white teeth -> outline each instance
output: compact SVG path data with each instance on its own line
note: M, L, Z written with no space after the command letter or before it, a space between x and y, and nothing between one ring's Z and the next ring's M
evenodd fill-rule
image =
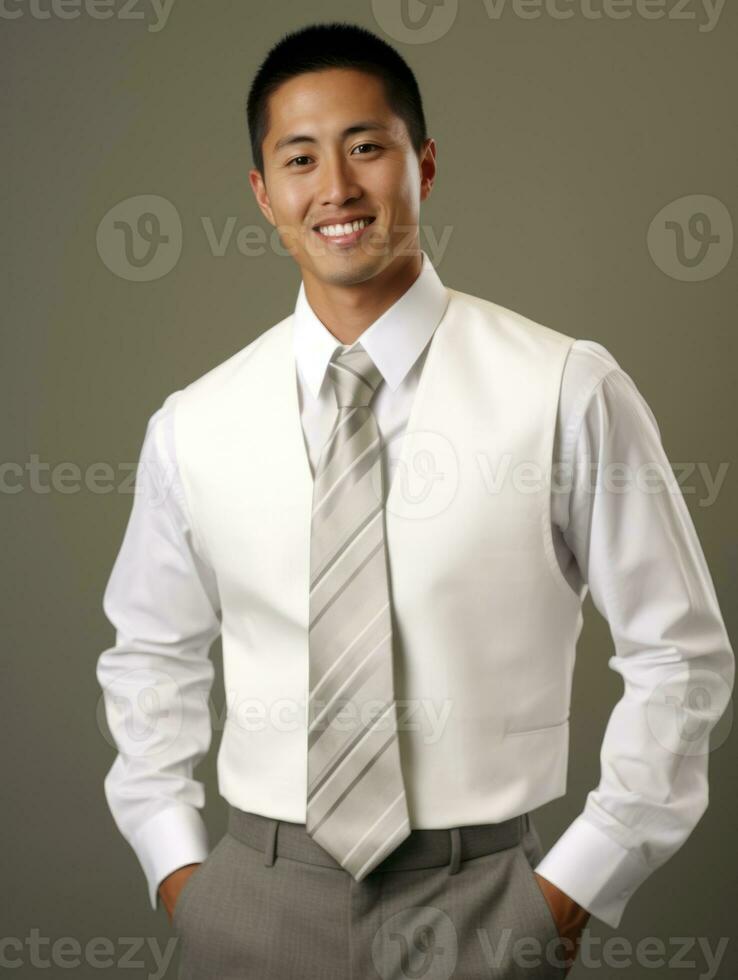
M361 219L350 223L339 225L331 225L320 227L319 232L328 237L337 237L350 234L370 224L370 221L366 219Z

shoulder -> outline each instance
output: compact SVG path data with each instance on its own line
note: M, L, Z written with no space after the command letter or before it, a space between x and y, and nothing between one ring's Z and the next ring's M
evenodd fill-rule
M562 380L561 402L572 407L581 406L589 401L604 379L609 375L621 371L620 365L612 354L604 345L590 339L577 339L570 347Z
M258 388L259 379L269 373L269 363L281 358L290 345L292 314L268 328L243 347L170 395L162 407L163 414L170 408L171 417L165 425L179 432L191 425L198 429L209 418L222 417L223 413L227 413L244 393L251 392Z
M616 424L633 432L633 425L641 426L645 423L659 433L658 423L647 401L628 372L623 368L608 348L594 340L579 339L572 345L565 365L560 396L560 431L563 439L570 444L578 434L588 432L591 441L595 441Z
M537 352L544 357L557 349L564 357L576 338L520 312L485 298L449 288L451 312L457 322L463 322L471 329L477 328L486 330L495 341L503 344L512 351L517 349L523 357L535 357Z
M264 351L268 350L275 342L284 337L291 317L287 317L266 330L246 345L180 388L169 393L161 404L148 419L143 454L159 469L176 469L176 443L175 432L183 417L197 415L204 402L209 402L228 390L231 385L238 382L243 371Z
M189 383L182 391L180 402L193 398L209 397L226 387L240 376L243 371L250 368L263 357L267 356L286 340L292 319L292 315L269 327L245 346L208 370L203 374Z

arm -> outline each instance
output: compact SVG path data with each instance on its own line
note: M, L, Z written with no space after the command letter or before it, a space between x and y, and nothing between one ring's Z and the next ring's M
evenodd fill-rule
M205 825L199 811L205 803L204 785L193 778L193 770L209 749L212 734L208 701L215 671L208 652L220 629L218 593L214 573L194 546L177 469L173 437L173 410L178 392L174 392L149 420L137 469L135 497L123 540L104 594L103 609L116 631L115 644L101 653L97 663L97 678L103 690L107 722L118 752L104 783L106 798L117 827L136 853L147 880L151 908L158 908L159 884L175 870L204 861L209 849Z
M619 925L626 903L641 883L681 847L707 808L709 734L727 706L734 680L735 662L705 559L683 497L674 482L654 416L632 380L602 346L591 343L592 357L610 361L586 400L581 426L569 434L574 479L563 533L599 611L607 620L616 650L607 665L623 677L624 691L609 717L600 752L601 774L600 784L587 795L584 809L538 864L535 871L614 929ZM642 486L654 486L653 472L641 468L655 462L663 475L659 492L647 492ZM618 470L606 469L611 463L626 464ZM561 454L568 455L565 435Z

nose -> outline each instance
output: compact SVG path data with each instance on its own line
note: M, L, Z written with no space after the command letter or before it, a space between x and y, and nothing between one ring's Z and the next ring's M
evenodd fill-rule
M322 167L322 179L320 195L322 205L331 204L340 207L361 197L361 189L357 183L350 162L339 152L334 155L325 157Z

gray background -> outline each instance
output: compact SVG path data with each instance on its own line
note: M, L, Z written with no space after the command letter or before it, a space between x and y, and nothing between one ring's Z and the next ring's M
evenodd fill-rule
M84 476L94 464L108 463L107 492L87 488L72 476L43 493L25 472L19 492L3 494L3 678L7 787L4 795L2 936L90 939L102 935L116 943L117 966L45 970L45 976L153 975L155 962L145 946L126 968L119 936L166 943L173 935L163 910L151 913L139 864L111 820L101 784L115 754L100 723L95 659L114 639L100 601L133 501L131 481L147 420L167 396L239 349L293 309L300 270L275 247L247 257L235 246L238 229L253 226L272 232L256 206L246 177L251 161L242 106L253 73L274 40L306 22L345 18L363 24L395 44L416 71L438 153L438 178L420 217L423 228L450 237L436 267L446 285L499 302L563 332L603 343L631 375L655 413L670 461L702 463L712 474L735 457L736 253L719 273L700 283L666 275L647 249L647 228L663 206L694 194L710 194L738 218L735 43L738 11L729 3L710 32L701 0L684 8L695 18L647 20L633 9L628 19L588 17L581 2L558 1L574 17L524 19L510 5L497 20L482 1L465 0L438 39L407 45L389 32L400 3L238 3L198 4L177 0L161 30L149 3L131 8L144 19L125 19L117 2L110 20L34 16L26 3L6 8L22 16L2 19L6 167L6 321L3 331L4 459L21 465L75 463ZM710 808L684 848L638 890L618 931L592 921L596 936L659 937L674 956L670 937L702 937L713 946L733 932L735 889L735 739L726 720L710 757ZM607 626L588 598L574 684L568 793L536 813L546 849L579 812L599 776L599 744L622 681L605 664L613 650ZM149 282L135 282L108 269L95 245L98 227L114 204L141 194L161 195L174 205L182 221L182 255L169 273ZM737 623L730 588L738 576L735 475L732 465L714 503L702 507L708 490L696 472L687 500L732 637ZM222 729L223 693L218 642L212 751L196 773L207 783L207 821L213 844L225 830L225 806L216 788L215 759ZM570 976L705 977L706 959L696 947L684 958L694 966L587 970L579 962ZM202 219L220 235L229 217L236 223L224 255L214 255ZM734 976L738 965L733 937L719 975ZM35 976L25 947L22 976Z

